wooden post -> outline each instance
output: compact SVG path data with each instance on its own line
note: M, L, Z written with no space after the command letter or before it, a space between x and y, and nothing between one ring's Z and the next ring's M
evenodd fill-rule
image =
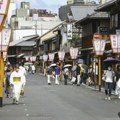
M102 76L101 69L101 56L98 56L98 79L99 87L99 91L101 91L102 79L101 81Z

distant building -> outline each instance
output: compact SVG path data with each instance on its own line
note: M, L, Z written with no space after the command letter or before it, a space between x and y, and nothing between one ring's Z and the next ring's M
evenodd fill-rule
M57 25L61 23L61 21L57 16L56 14L49 12L45 9L30 9L30 3L28 2L21 2L21 7L18 9L16 9L16 14L14 15L12 15L11 20L11 24L10 22L11 27L13 30L13 41L16 40L18 40L24 37L25 36L33 35L38 34L40 36L48 31ZM37 14L38 16L37 20L34 20L33 18L34 14Z

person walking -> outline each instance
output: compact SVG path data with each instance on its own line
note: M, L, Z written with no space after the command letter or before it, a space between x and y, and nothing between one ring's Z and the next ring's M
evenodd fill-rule
M118 99L120 99L120 65L117 66L117 71L115 71L115 79L116 83L115 92L117 96L118 94Z
M108 100L106 99L111 100L111 94L113 82L114 71L113 73L112 68L110 65L108 68L108 70L104 71L105 80L103 81L105 81L104 86L105 84L105 95L106 95L105 99Z
M6 79L5 84L5 89L6 97L9 98L11 94L10 89L10 76L13 71L13 68L11 64L10 63L7 67L6 71L5 72L5 81Z
M24 79L22 74L20 70L19 71L19 66L17 63L14 70L11 74L10 79L10 84L12 87L12 91L13 97L12 95L13 99L13 104L18 104L19 103L21 88L22 90L22 86L24 82Z
M64 85L67 85L68 78L69 74L69 70L66 66L66 68L64 68L64 73L63 71L64 75Z
M35 66L34 64L31 66L32 72L33 75L35 72Z
M75 65L77 66L76 69L77 81L77 86L80 86L81 77L80 76L80 71L81 69L79 65L77 64Z
M48 67L48 71L47 80L48 85L51 85L51 79L53 71L53 68L52 67Z
M58 63L57 66L55 68L55 84L58 85L59 85L60 75L61 69Z

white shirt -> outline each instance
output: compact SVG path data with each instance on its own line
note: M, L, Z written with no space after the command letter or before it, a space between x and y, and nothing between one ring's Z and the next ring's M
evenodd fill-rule
M113 81L113 71L111 71L107 70L105 73L106 78L105 81L105 82L109 82L112 83Z

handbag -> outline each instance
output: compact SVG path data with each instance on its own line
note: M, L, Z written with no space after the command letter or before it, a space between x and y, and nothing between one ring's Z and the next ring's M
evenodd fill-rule
M72 82L73 84L76 80L76 77L72 77L71 83Z
M105 81L106 80L106 76L104 76L106 75L102 76L102 80Z

